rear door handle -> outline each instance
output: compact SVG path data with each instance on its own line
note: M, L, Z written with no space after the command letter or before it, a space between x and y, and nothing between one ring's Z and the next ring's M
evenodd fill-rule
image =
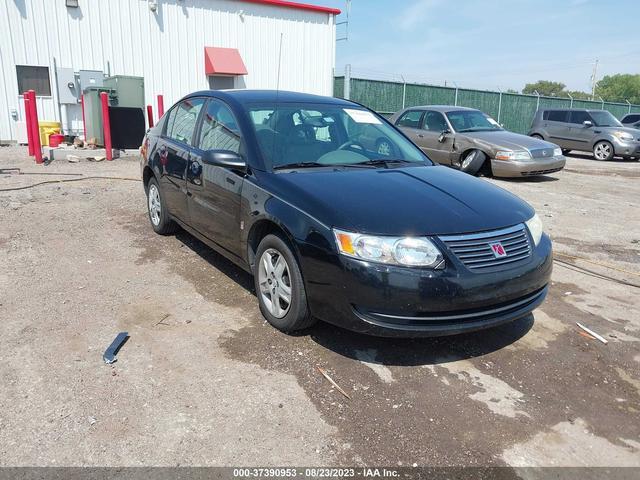
M230 177L226 177L226 181L232 185L235 185L236 184L235 180Z

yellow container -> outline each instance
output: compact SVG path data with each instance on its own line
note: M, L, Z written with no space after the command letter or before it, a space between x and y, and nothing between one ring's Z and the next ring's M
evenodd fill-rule
M61 126L60 122L44 121L40 121L39 124L40 141L42 146L49 146L49 135L54 134L61 133Z

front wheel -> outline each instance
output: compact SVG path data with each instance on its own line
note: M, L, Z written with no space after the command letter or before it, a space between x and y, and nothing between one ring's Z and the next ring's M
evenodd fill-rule
M534 138L541 140L544 140L543 136L542 136L539 134L532 134L531 137Z
M268 322L276 328L284 332L291 332L304 329L311 326L316 321L310 314L307 302L306 293L298 263L286 241L278 235L269 234L259 244L256 256L257 261L254 271L255 288L261 312Z
M147 186L147 202L149 218L153 229L157 234L166 235L173 233L177 230L177 226L170 217L163 197L161 194L159 186L155 178L151 178Z
M567 155L572 151L569 149L562 149L562 153L565 157Z
M461 171L469 174L474 175L480 170L486 161L487 157L484 153L479 150L472 150L466 153L465 153L462 159L460 167Z
M614 156L614 149L612 144L607 141L600 141L594 145L593 151L594 157L598 160L602 161L606 161L611 160Z

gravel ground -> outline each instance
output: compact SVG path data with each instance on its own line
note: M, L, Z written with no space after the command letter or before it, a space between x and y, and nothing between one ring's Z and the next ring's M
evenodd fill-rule
M530 318L493 330L446 339L392 340L365 337L322 324L299 336L285 336L266 324L259 313L250 277L184 232L168 237L155 236L147 221L142 184L129 180L91 180L50 184L0 194L0 312L3 343L0 356L0 466L275 465L315 465L640 466L640 303L638 290L640 266L640 162L596 162L587 155L575 155L563 172L531 180L488 180L525 198L535 207L554 239L557 261L548 300ZM19 167L25 175L0 173L1 190L52 180L98 176L139 177L137 158L95 163L35 165L26 157L24 147L0 147L0 168ZM124 329L131 335L114 365L105 365L100 356L116 334ZM606 345L582 335L575 322L581 322L609 340ZM319 365L352 397L348 401L317 372Z

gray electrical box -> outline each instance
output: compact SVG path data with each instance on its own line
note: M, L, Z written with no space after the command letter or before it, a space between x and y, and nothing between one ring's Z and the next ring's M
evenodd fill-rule
M104 145L102 108L100 94L102 92L108 93L110 105L115 99L115 90L104 87L89 87L83 91L84 97L84 110L86 134L86 141L95 138L98 145Z
M62 104L78 104L80 97L80 91L76 76L73 68L58 68L56 72L57 76L58 93L59 103Z
M79 75L80 91L83 92L90 87L99 87L103 85L103 81L104 75L102 71L92 70L80 70Z
M131 107L144 109L145 104L144 87L144 81L143 77L128 76L122 75L118 75L103 79L103 86L115 90L117 99L112 106L123 107Z

